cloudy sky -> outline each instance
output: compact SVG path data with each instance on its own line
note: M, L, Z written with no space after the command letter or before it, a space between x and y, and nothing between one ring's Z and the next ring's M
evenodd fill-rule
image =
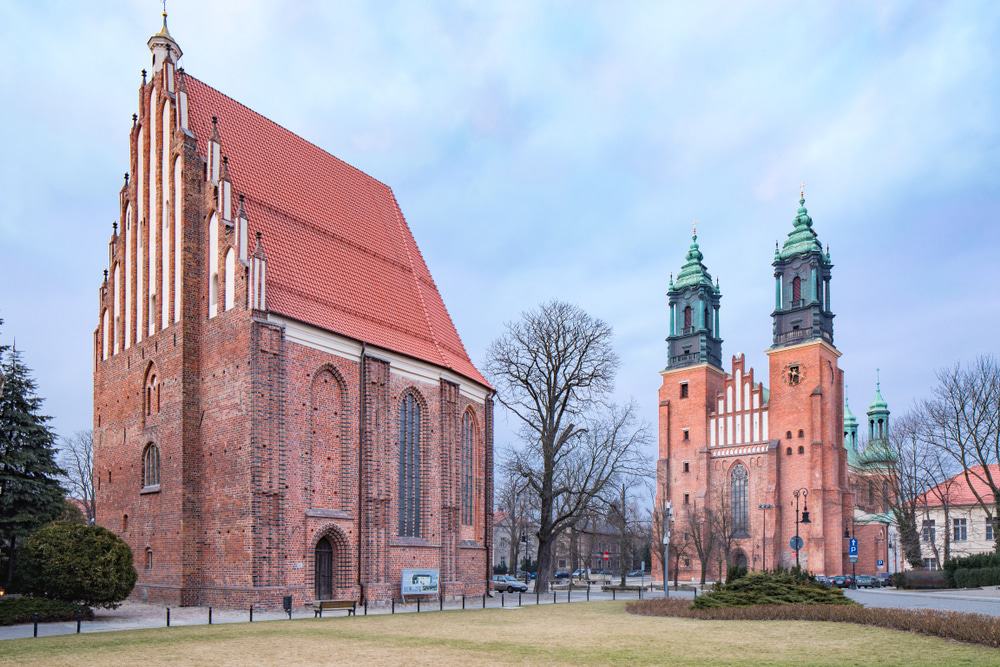
M667 279L680 268L695 218L706 263L722 284L724 356L745 352L749 363L765 371L773 290L770 262L775 241L790 231L801 180L821 241L831 245L836 339L854 407L863 409L872 396L876 367L882 368L883 392L897 413L929 390L936 368L998 349L1000 267L1000 2L743 2L737 3L599 2L205 2L170 0L170 25L190 72L393 187L473 360L479 363L504 322L548 297L569 300L613 324L623 363L616 390L623 400L633 396L652 425L665 354ZM89 427L91 419L91 333L97 323L97 293L127 154L127 140L148 36L159 28L159 2L5 2L0 5L0 183L0 341L16 341L38 378L60 434ZM499 422L497 445L509 443L513 425Z

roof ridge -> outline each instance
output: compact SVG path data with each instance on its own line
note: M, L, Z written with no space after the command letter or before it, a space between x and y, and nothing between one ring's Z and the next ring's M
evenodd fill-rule
M185 70L183 75L191 78L251 113L255 114L269 123L300 140L306 144L327 155L348 168L369 178L391 192L391 187L386 183L344 160L310 140L268 117L195 76Z
M407 259L410 266L410 273L413 277L420 305L428 328L428 332L439 355L443 366L447 368L452 368L449 363L437 340L424 297L419 278L413 264L413 259L410 250L407 246L406 240L404 235L403 244ZM402 232L409 233L412 237L412 232L406 223L394 193L390 186L388 189L394 205L394 214ZM441 300L443 304L443 298Z

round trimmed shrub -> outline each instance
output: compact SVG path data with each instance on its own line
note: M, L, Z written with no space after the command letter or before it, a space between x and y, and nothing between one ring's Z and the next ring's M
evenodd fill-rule
M765 573L754 572L724 585L712 592L698 597L693 604L693 608L700 609L765 605L846 605L855 604L838 589L825 587L805 576L787 572Z
M115 534L101 527L61 522L54 522L38 530L27 539L21 549L18 568L19 588L25 592L39 596L94 607L114 608L131 593L137 578L129 546Z

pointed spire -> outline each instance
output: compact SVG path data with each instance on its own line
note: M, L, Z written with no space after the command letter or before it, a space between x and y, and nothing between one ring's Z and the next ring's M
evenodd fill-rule
M132 127L135 128L137 124L138 117L137 113L133 113L132 116Z
M113 221L113 236L117 236L118 232L118 225L117 221Z
M679 289L690 286L703 285L713 289L712 278L702 261L704 257L699 247L696 223L692 227L692 240L687 253L685 262L672 288Z
M145 86L147 82L147 70L143 68L141 71L142 81L142 85Z
M795 255L816 252L822 256L823 250L816 233L812 228L813 222L805 205L804 182L800 188L799 207L794 222L793 230L789 234L780 252L776 253L776 259L786 259Z
M881 393L880 388L880 369L876 369L876 391L872 402L868 409L869 414L877 412L887 412L888 408L887 403Z
M162 16L162 23L160 31L151 36L147 42L147 45L153 54L153 74L157 73L165 61L169 60L175 62L182 56L182 51L179 46L170 33L167 26L167 13L164 1Z
M127 188L129 181L129 174L130 173L126 172L124 174L124 184Z

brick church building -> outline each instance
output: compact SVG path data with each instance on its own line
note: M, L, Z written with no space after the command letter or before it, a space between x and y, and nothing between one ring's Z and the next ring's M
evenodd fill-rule
M759 378L740 355L733 357L730 371L723 370L719 283L708 274L695 234L680 274L669 284L669 355L659 392L658 494L672 503L671 576L678 565L680 581L700 578L701 571L696 544L706 545L713 521L724 526L708 564L708 579L716 579L725 561L755 569L800 565L815 574L837 575L849 571L846 534L851 528L854 506L843 434L844 411L843 372L837 367L841 352L835 347L831 303L831 258L819 241L802 196L792 230L781 248L776 246L772 263L775 294L767 375ZM791 544L797 533L803 542L797 553Z
M492 389L469 358L391 189L185 72L178 64L183 51L167 30L165 13L162 29L148 40L153 62L143 76L129 138L131 162L119 195L118 220L108 246L108 268L99 290L99 323L94 335L94 466L99 524L116 532L131 546L139 576L134 597L176 605L273 606L290 594L296 605L315 599L387 600L399 596L403 567L437 570L442 595L483 594L489 578L492 531Z

